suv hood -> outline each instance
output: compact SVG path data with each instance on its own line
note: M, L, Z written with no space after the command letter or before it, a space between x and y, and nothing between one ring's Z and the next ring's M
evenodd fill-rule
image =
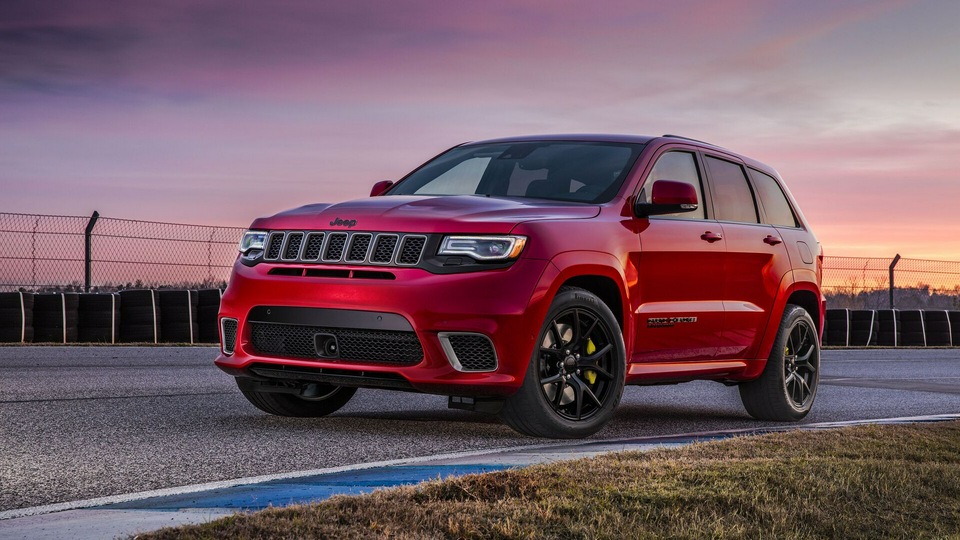
M333 229L396 232L441 233L459 232L497 234L507 234L519 223L534 220L561 219L583 219L595 217L599 214L600 206L554 201L514 198L499 198L461 195L457 196L384 196L359 199L336 204L316 204L304 206L254 221L250 228L265 230L329 230Z

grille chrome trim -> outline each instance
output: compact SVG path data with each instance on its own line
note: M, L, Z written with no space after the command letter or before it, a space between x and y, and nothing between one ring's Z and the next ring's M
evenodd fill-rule
M281 254L286 233L282 231L273 231L268 237L268 243L264 252L264 260L270 261L279 259Z
M424 259L426 248L430 243L430 235L364 231L294 230L275 230L269 232L262 260L273 263L339 264L412 267L418 267Z
M385 233L377 234L372 244L372 248L369 257L371 264L382 265L390 265L393 261L397 250L400 244L400 238L398 234ZM393 245L390 249L390 254L388 259L384 261L377 258L378 248L380 244L382 238L386 242L393 238Z
M304 262L313 262L319 260L323 250L326 234L323 232L310 232L305 236L304 247L300 259ZM315 245L316 255L314 256L308 256L314 248L312 246L311 242L319 236L319 245Z
M399 242L395 252L395 264L399 266L415 266L419 264L423 255L427 241L427 237L424 235L404 235L403 239ZM415 242L417 241L422 241L421 245L420 245L417 257L415 262L401 262L401 259L404 255L404 253L409 242Z
M373 235L370 233L354 233L350 235L345 252L344 261L362 263L366 261L372 244ZM354 251L358 244L358 242L362 242L364 241L368 242L362 253L359 257L355 257Z
M344 257L349 236L347 232L333 232L326 235L324 248L323 249L321 259L322 262L340 262ZM337 247L340 238L342 238L342 244ZM336 257L331 257L331 253L336 253Z
M290 262L299 260L302 251L305 232L291 231L286 233L281 252L281 260ZM296 251L291 258L288 254L293 246Z
M497 370L499 365L499 361L494 344L490 338L484 334L469 332L439 332L438 337L442 348L451 366L456 370L460 372L492 372ZM493 357L493 366L488 369L471 369L466 367L462 364L449 338L457 336L467 336L473 338L481 338L488 343Z

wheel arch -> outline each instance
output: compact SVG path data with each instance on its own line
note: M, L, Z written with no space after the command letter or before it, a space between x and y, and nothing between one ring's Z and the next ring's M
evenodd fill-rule
M750 362L748 368L742 375L744 379L749 380L760 376L772 349L781 320L786 309L787 305L796 305L808 311L816 326L818 334L822 336L824 309L824 302L821 290L815 279L811 279L802 272L792 271L786 274L782 280L780 289L774 304L758 353L758 357Z
M565 286L579 287L596 295L611 309L621 329L628 356L632 348L632 314L629 309L630 304L628 296L625 277L619 260L607 253L578 251L561 253L551 260L557 271L549 290L548 298L551 303L561 288Z

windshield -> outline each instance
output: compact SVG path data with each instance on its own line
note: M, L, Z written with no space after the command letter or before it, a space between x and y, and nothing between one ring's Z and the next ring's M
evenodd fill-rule
M643 147L642 144L558 141L524 142L472 145L454 148L431 161L409 175L390 190L388 195L478 195L532 198L593 203L607 202L615 196Z

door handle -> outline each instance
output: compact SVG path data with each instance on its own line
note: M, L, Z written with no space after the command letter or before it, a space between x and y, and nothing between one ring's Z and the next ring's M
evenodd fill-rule
M782 243L781 239L777 237L772 235L769 235L765 237L763 241L768 244L772 246L774 246Z
M700 238L705 241L712 243L717 241L722 240L723 237L719 234L711 232L712 231L708 231L702 234Z

